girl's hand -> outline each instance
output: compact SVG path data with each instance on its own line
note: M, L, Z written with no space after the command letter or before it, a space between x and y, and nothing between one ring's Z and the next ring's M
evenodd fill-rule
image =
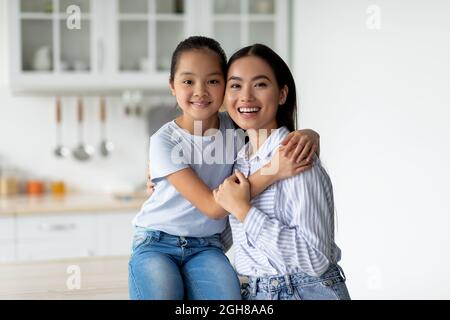
M153 194L153 193L155 189L156 184L151 181L151 177L149 173L147 180L146 187L146 191L149 197L150 196Z
M239 171L235 169L235 174L226 179L219 187L213 191L214 198L216 202L228 212L234 216L240 221L243 222L247 214L251 207L250 200L250 185L248 181L243 174Z
M155 189L156 184L151 181L150 168L150 163L149 161L148 168L147 178L146 187L146 191L149 197L150 196L153 194L153 193Z
M283 156L288 156L292 161L297 163L301 163L302 161L311 162L315 152L319 157L320 143L320 138L318 134L314 131L310 129L305 129L303 130L299 130L292 132L283 140L281 144L286 147L283 152Z
M286 153L286 147L280 146L277 150L268 164L264 165L261 169L261 175L273 175L273 180L274 182L294 176L308 170L312 168L312 162L304 160L299 163L297 163L289 153L286 157L284 154Z

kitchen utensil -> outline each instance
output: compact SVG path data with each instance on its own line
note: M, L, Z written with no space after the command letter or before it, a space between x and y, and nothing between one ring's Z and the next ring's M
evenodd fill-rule
M113 143L112 142L107 140L106 135L106 103L104 98L101 98L100 105L100 109L101 129L101 133L102 139L100 145L100 151L102 156L106 157L113 151L114 147Z
M59 158L63 158L67 157L70 151L68 148L62 145L61 124L62 117L61 116L62 111L61 108L61 102L60 98L57 98L56 103L56 119L57 133L56 131L57 139L57 145L54 151L55 156Z
M132 106L134 106L134 112L137 117L140 117L142 114L142 102L143 96L141 91L135 91L132 95Z
M131 92L129 91L125 91L122 96L122 99L125 104L124 111L125 115L128 116L131 114L131 105L130 107L132 97L131 96Z
M77 160L82 161L86 161L90 159L94 152L94 150L92 146L86 145L84 144L83 139L83 104L81 98L78 101L78 128L79 140L79 144L73 151L73 155Z

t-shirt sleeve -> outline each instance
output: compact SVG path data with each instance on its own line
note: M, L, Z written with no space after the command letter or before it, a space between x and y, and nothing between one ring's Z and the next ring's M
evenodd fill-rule
M152 181L156 182L158 180L183 169L190 167L186 159L182 154L181 145L177 140L165 132L158 132L151 137L150 142L150 152L149 156L150 160L150 173Z

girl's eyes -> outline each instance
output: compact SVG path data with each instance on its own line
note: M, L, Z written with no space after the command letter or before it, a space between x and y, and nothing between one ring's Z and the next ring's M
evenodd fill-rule
M211 85L215 85L220 84L220 81L215 79L213 80L209 80L207 83ZM191 80L186 80L182 81L182 83L188 85L192 85L193 83L193 81Z

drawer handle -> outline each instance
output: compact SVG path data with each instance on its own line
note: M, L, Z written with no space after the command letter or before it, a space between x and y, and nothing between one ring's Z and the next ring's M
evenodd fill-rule
M51 224L43 223L39 225L39 229L43 231L57 232L62 231L74 230L76 227L77 226L73 223L69 224Z

